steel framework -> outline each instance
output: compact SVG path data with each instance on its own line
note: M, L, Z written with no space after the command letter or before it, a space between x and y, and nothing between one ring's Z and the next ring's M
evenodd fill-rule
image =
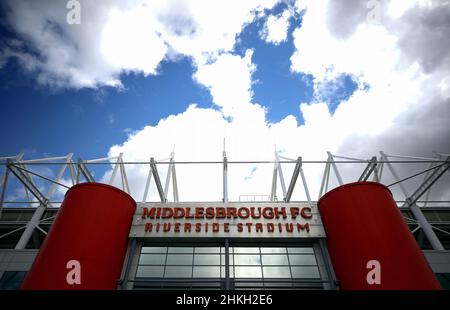
M25 225L0 235L0 239L16 232L24 230L14 249L25 249L35 229L44 234L48 233L38 225L52 218L42 218L45 211L60 202L50 200L58 187L68 188L81 182L95 182L94 175L91 170L93 165L111 165L111 173L108 184L113 185L119 172L121 189L131 194L131 190L127 175L126 168L131 165L140 165L149 167L141 202L147 202L151 182L153 178L160 201L164 203L168 201L169 187L172 182L173 202L179 202L179 197L176 170L176 165L191 164L221 164L223 176L222 183L224 204L229 201L228 192L228 169L230 164L274 164L270 195L240 195L247 197L261 198L274 202L290 202L299 176L300 176L303 191L311 208L316 207L316 201L312 200L303 168L305 164L325 164L318 199L330 189L332 170L338 186L345 183L341 172L338 168L338 164L366 164L365 168L360 172L360 176L347 181L363 181L370 180L383 183L382 177L386 174L385 170L389 171L395 182L386 185L390 187L398 187L404 197L399 206L410 210L414 218L407 218L410 222L416 224L413 233L421 229L434 250L445 250L435 231L450 235L450 232L434 226L430 224L423 214L422 209L428 206L431 188L450 169L450 155L436 153L434 157L428 158L387 154L381 151L378 156L373 156L369 159L362 159L335 155L328 151L326 160L305 161L300 157L293 159L282 156L275 150L274 161L228 161L224 144L224 148L221 161L175 161L175 152L172 151L169 158L158 160L151 157L148 162L124 162L122 152L119 156L85 160L79 159L74 162L72 153L58 157L25 160L23 153L14 156L0 157L0 165L4 170L0 185L0 221L2 216L2 210L15 201L6 201L6 191L13 175L23 187L27 200L22 202L35 209L32 217ZM405 163L420 164L429 164L428 168L405 178L400 178L397 170L393 165ZM29 167L50 167L59 167L58 173L53 177L46 176L45 173L33 171ZM285 181L281 164L296 164L287 187ZM410 192L405 185L406 181L423 175L423 180L414 191ZM38 177L51 184L45 194L32 177ZM167 172L165 182L163 187L158 171L158 165L167 165ZM281 185L282 199L277 198L277 184ZM69 170L69 182L62 182L63 176ZM356 171L356 166L352 171ZM421 206L418 205L420 199Z

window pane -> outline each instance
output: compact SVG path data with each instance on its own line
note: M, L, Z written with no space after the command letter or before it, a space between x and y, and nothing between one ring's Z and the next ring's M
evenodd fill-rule
M192 266L166 266L165 277L168 278L191 278L192 276Z
M167 257L167 265L192 265L193 255L191 254L168 254Z
M193 253L193 247L169 247L168 249L168 253Z
M211 255L205 254L199 254L194 256L194 265L220 265L220 255L216 254L209 254Z
M234 278L234 268L235 267L231 266L229 268L229 276L230 278ZM223 266L221 266L221 277L224 278L225 278L225 267Z
M166 253L167 251L167 247L142 247L141 252L142 253Z
M163 277L164 267L165 266L139 266L137 270L136 277L156 277L160 278Z
M166 254L141 254L139 262L140 265L163 265L165 264Z
M215 267L204 267L194 266L193 277L196 278L219 278L220 276L220 268L219 266Z
M229 256L229 264L231 265L235 264L234 263L233 255L231 253ZM221 255L221 264L224 265L225 265L225 255Z
M252 253L259 254L259 248L257 247L234 247L234 252L235 254Z
M279 255L276 254L272 255L262 255L262 264L265 265L288 265L288 262L287 255Z
M292 275L293 278L320 278L320 276L319 271L317 267L291 267Z
M288 266L286 267L263 267L263 270L264 278L291 278L289 267Z
M261 267L235 267L235 278L262 278L262 274Z
M257 265L261 264L260 255L234 255L234 261L235 265Z
M301 255L289 255L289 260L291 265L317 265L315 256L313 255L303 255L299 254Z
M312 247L299 247L297 248L287 248L289 254L290 253L301 253L310 254L314 253L314 251Z
M286 248L273 248L269 247L265 248L262 247L261 249L261 253L276 253L285 254L286 252Z
M195 253L215 253L220 254L220 248L218 247L196 247L195 249Z

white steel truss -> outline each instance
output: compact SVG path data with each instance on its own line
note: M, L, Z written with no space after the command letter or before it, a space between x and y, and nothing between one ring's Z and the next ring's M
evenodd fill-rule
M422 209L427 206L431 188L450 168L450 155L436 153L435 157L428 158L388 154L380 152L379 157L373 156L369 159L364 159L335 155L328 151L326 160L320 161L305 161L300 157L293 159L281 156L276 149L274 161L228 161L226 153L224 140L224 147L221 161L199 162L175 161L175 151L171 151L170 158L155 160L152 156L148 162L124 162L122 153L115 157L109 157L86 160L79 159L75 162L72 158L73 154L57 157L24 160L24 153L13 156L0 157L0 164L4 169L0 182L0 221L2 216L2 209L11 202L6 201L6 193L11 177L15 177L22 185L27 199L26 204L35 209L32 218L23 226L3 234L0 238L22 230L22 235L16 245L15 249L24 249L28 243L35 230L43 234L48 233L38 225L53 218L42 218L46 210L58 202L52 201L52 197L59 186L66 188L82 182L95 182L92 166L102 164L111 165L112 170L107 184L117 186L117 174L120 173L120 188L126 192L132 194L126 170L129 165L148 165L149 169L143 192L142 203L147 202L151 182L153 177L161 204L167 202L170 185L172 184L173 201L178 203L179 199L176 169L176 165L211 163L223 165L223 203L229 202L228 191L228 170L230 165L238 163L246 163L273 164L272 185L270 195L245 195L243 196L264 197L273 202L290 202L299 176L302 181L303 191L309 204L312 208L316 206L316 201L312 200L303 168L304 164L324 164L324 170L319 192L318 200L329 190L333 173L337 185L345 184L341 172L338 168L338 164L365 164L365 168L360 173L358 177L345 182L370 180L381 183L387 169L396 182L387 186L398 186L405 197L400 207L409 209L414 217L407 220L417 225L412 233L421 229L435 251L445 249L436 235L436 230L446 234L450 233L430 224L422 213ZM428 163L428 168L406 178L401 179L393 164L401 162L414 163ZM52 177L47 176L43 173L29 169L36 166L48 166L59 167L58 172ZM286 187L282 168L282 164L295 164L288 187ZM404 183L405 181L423 175L423 179L418 187L410 193ZM163 187L156 165L167 165L167 172L165 182ZM51 184L44 194L33 178L37 177ZM281 185L282 199L277 198L277 187L278 181ZM63 175L68 171L70 181L62 183ZM419 198L422 205L418 205Z

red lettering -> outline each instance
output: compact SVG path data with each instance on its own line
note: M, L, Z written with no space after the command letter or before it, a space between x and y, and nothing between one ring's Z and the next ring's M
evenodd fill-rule
M242 223L238 223L237 226L238 233L239 232L243 232L243 224Z
M191 232L191 224L189 223L185 223L184 226L184 232Z
M195 231L197 232L201 232L201 223L196 223L195 226Z
M214 209L215 208L209 207L207 208L206 209L206 217L207 219L211 219L214 218L215 214Z
M212 224L213 228L213 232L219 232L220 227L219 223L214 223Z
M170 208L163 208L163 209L162 213L161 218L171 218L173 215L173 210Z
M291 208L290 207L291 215L292 219L296 219L299 214L299 208L293 208L295 207Z
M226 212L225 208L221 207L217 207L216 210L216 218L225 218L226 216Z
M255 227L256 232L263 232L263 227L262 223L257 223L256 222Z
M269 223L268 222L267 227L268 232L273 233L274 231L274 225L273 223Z
M163 232L169 232L171 227L171 223L163 223Z
M194 216L195 215L191 214L191 209L192 208L188 207L187 206L185 214L185 218L193 218Z
M266 207L264 207L262 213L264 218L269 219L273 219L274 215L272 208Z
M152 223L146 223L145 226L145 232L152 231L153 225Z
M285 207L280 208L280 209L276 207L274 208L275 218L280 218L280 214L281 212L282 216L284 219L287 218L286 210Z
M253 224L254 223L246 223L246 225L249 233L250 231L251 233L251 228Z
M229 223L224 223L224 232L229 232Z
M260 218L261 216L261 208L258 208L258 215L255 214L255 209L256 209L255 207L251 207L250 210L252 219L253 218Z
M310 227L309 223L303 224L303 225L299 223L298 222L297 227L298 232L299 232L306 229L307 233L308 232L310 231Z
M245 207L243 207L238 209L238 217L241 218L245 219L249 217L250 213L249 215L249 209ZM245 210L245 215L244 213Z
M195 208L195 218L204 218L204 208Z
M174 208L173 214L173 218L183 218L185 216L185 212L184 208L180 208L176 207L177 208Z
M312 216L311 211L312 211L310 207L305 207L303 208L302 208L301 212L301 216L306 219L308 219L312 218Z
M180 225L182 225L178 222L175 222L174 225L174 232L180 232Z
M227 218L237 218L237 211L235 207L231 207L227 208Z
M155 214L155 208L150 208L149 210L146 206L145 208L144 206L143 211L141 218L144 219L147 217L154 218Z

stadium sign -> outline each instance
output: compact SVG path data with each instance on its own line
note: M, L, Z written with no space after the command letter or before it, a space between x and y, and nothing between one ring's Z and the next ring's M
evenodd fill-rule
M129 237L165 237L172 238L195 237L206 237L211 238L220 237L247 238L251 237L262 238L274 238L278 237L289 238L311 238L326 237L319 214L316 209L305 203L195 203L145 203L139 205L136 211Z

